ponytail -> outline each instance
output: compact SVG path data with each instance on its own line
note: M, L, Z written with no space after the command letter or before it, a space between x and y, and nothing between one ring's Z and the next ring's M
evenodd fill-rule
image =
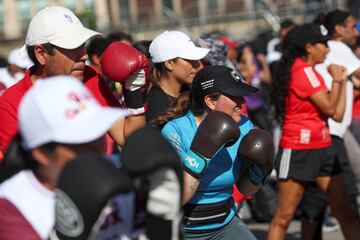
M275 71L274 76L274 80L272 85L271 96L271 100L275 107L275 117L279 122L281 124L284 118L285 112L285 107L286 99L288 95L289 87L289 81L291 76L290 69L294 62L297 57L306 56L306 53L304 49L300 49L296 47L293 43L294 39L292 38L296 37L296 27L294 27L286 36L283 43L283 54L281 59L278 64L274 70Z
M186 114L190 109L195 116L199 116L204 115L205 111L209 111L209 110L204 101L204 96L200 95L191 94L191 89L180 94L173 103L166 113L162 114L154 120L150 122L152 126L158 127L162 128L167 122L173 119L177 118ZM220 97L221 93L220 92L216 92L208 95L213 99L216 100Z

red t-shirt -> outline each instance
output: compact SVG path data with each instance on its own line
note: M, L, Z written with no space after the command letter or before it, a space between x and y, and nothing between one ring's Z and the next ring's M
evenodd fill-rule
M313 94L322 89L328 91L323 79L314 69L300 58L297 58L292 65L290 70L289 91L285 105L285 115L282 130L282 134L280 142L280 148L301 149L315 149L327 147L331 145L331 140L327 123L327 119L322 113L318 111L315 105L310 101L309 97Z
M26 73L25 77L16 84L6 90L2 96L0 96L0 151L4 153L8 145L12 139L16 134L18 130L18 126L17 115L18 107L22 98L28 90L32 86L32 82L30 77L32 74L33 68L30 68ZM88 66L86 66L84 74L84 81L83 81L86 86L100 103L100 104L104 106L108 106L119 107L120 105L114 96L106 83L94 69Z
M360 122L360 97L359 97L357 98L356 98L353 104L353 119L358 122Z

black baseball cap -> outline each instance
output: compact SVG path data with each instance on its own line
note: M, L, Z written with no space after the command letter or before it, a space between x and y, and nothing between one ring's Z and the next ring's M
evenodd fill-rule
M200 70L195 77L193 81L192 90L192 96L205 96L212 93L219 92L223 93L223 94L235 97L243 97L251 94L257 91L259 89L245 83L244 83L243 79L240 74L236 71L226 66L219 65L207 66Z
M313 44L317 43L326 42L331 39L325 26L316 24L317 23L308 23L300 26L295 29L294 30L294 43L298 48L303 49L308 43Z

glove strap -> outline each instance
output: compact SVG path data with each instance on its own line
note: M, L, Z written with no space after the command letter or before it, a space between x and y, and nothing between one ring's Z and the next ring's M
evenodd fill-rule
M146 97L146 92L141 90L142 89L138 89L134 91L131 91L124 89L124 96L126 107L127 107L129 112L134 115L138 115L143 113L147 110Z
M203 176L206 169L208 160L205 158L201 156L190 150L189 151L187 154L183 163L184 170L194 177L198 179L202 177Z

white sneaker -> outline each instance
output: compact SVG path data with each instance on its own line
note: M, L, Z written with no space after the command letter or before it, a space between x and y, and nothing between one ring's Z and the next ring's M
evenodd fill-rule
M323 222L322 229L323 232L330 232L339 230L340 227L339 226L336 222L329 217L325 217Z

